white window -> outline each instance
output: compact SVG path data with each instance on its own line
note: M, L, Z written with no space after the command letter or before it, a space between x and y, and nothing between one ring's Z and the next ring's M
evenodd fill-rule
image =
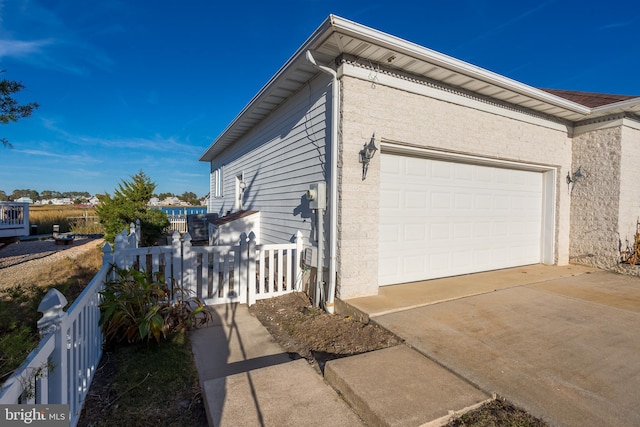
M212 175L213 185L213 197L220 198L224 196L223 191L224 186L223 185L223 165L217 169L213 171Z
M236 211L244 209L244 193L246 188L246 184L244 180L244 170L242 173L236 176L235 181L235 205L234 207Z

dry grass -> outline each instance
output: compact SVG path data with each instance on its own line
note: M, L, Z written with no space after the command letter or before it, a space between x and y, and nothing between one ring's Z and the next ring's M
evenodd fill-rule
M74 258L65 257L58 262L38 267L34 269L33 274L41 280L40 284L46 287L65 285L69 290L72 297L75 298L93 278L101 268L102 264L102 251L97 245Z
M82 207L74 205L34 205L29 208L29 215L30 225L38 225L38 234L51 234L53 231L53 225L56 224L60 226L60 232L65 233L70 232L88 234L101 233L102 229L100 225L96 223L96 213L94 208L90 207Z
M64 294L70 304L75 300L100 269L102 265L101 250L96 246L72 259L66 258L56 263L46 263L30 270L21 277L19 282L7 283L0 296L0 383L19 366L30 351L36 347L39 340L36 322L41 315L36 311L39 304L49 288L56 288Z
M74 295L80 293L102 266L102 252L98 240L69 248L63 251L51 254L47 251L48 256L13 265L0 271L0 291L15 286L37 286L43 288L64 286L73 290ZM26 246L31 243L21 243Z

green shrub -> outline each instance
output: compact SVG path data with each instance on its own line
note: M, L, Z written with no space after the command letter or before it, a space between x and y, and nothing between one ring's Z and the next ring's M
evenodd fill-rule
M102 311L99 323L108 342L113 343L133 343L154 340L158 342L166 339L169 334L175 331L187 330L200 324L208 322L210 315L205 309L204 305L199 299L185 298L186 291L180 289L176 292L177 300L172 302L172 296L166 283L154 279L150 273L142 272L132 268L128 269L122 269L114 266L117 278L106 283L102 292L103 300L100 306Z
M141 171L132 177L130 181L122 181L112 196L108 193L99 196L100 204L95 209L97 214L104 229L106 240L113 244L116 236L125 229L129 229L129 225L139 219L142 233L142 239L141 246L152 246L164 235L164 231L170 224L166 214L161 210L149 209L147 205L151 198L155 189L155 184Z
M11 328L4 330L0 338L0 383L2 383L25 359L29 354L37 345L39 341L38 333L34 333L33 329L25 325L19 325L15 322Z
M3 294L0 298L0 384L17 368L37 345L40 339L37 327L37 321L40 315L37 311L37 307L48 290L48 287L40 287L32 283L32 285L19 285L3 289Z

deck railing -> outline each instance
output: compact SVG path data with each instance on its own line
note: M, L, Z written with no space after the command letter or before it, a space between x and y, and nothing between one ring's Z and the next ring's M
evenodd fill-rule
M0 202L0 237L10 237L29 236L29 203L7 202Z

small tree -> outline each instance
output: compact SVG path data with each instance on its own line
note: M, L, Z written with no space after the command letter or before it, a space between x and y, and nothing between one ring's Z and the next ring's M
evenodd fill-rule
M199 204L199 200L196 194L192 192L185 192L181 195L177 197L182 201L190 204L195 205Z
M36 108L40 107L36 102L20 105L13 95L26 87L20 82L3 79L0 82L0 124L7 124L11 122L17 122L19 119L29 117ZM12 146L6 138L0 138L0 141L3 146L11 148ZM5 71L1 70L0 73Z
M140 219L142 235L142 246L152 246L162 236L165 229L170 225L166 213L156 209L149 209L147 205L152 196L156 186L144 172L140 171L139 173L131 177L131 181L122 180L112 197L109 193L99 196L100 203L96 208L96 212L105 231L105 239L110 242L114 242L115 236L119 233L128 228L130 223Z

